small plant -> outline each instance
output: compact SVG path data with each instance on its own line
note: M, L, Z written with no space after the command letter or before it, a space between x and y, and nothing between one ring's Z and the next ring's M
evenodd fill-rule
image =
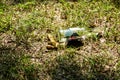
M0 32L5 32L11 29L11 20L10 22L11 18L12 17L8 16L5 18L6 17L1 17L0 22Z

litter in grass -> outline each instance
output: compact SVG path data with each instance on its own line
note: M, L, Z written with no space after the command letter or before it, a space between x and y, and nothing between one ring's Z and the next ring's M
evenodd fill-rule
M49 34L48 33L48 38L50 41L48 45L47 44L47 49L57 49L59 44L54 38L53 35Z
M59 32L59 41L57 42L53 36L49 34L48 33L48 38L50 41L50 45L47 46L47 49L55 49L61 46L68 47L79 47L85 45L83 43L86 39L90 38L94 39L92 38L100 38L100 33L98 32L93 32L95 31L91 32L88 30L84 28L74 27L76 28L69 28L64 30L60 29ZM104 42L106 41L102 41L100 42Z
M66 45L64 46L71 47L76 47L83 46L83 42L81 36L80 38L79 32L84 32L85 30L85 28L73 27L75 28L71 28L63 30L61 28L60 33L60 41L58 42L63 43Z
M71 35L75 36L79 36L78 35L77 33L76 35L77 31L85 31L85 28L81 28L75 27L76 28L71 28L64 30L60 30L60 34L67 38L68 37L73 36Z

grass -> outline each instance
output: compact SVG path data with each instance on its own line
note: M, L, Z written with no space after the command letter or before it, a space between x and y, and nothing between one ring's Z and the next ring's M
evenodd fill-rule
M120 12L119 7L116 2L108 0L100 1L93 0L89 1L85 0L71 0L67 1L63 0L58 0L50 1L44 0L36 1L38 0L22 1L19 2L1 1L0 6L0 58L0 79L9 80L47 80L85 80L119 80L120 70L119 65L120 67L120 58L119 60L120 54L120 31L119 26L120 22L119 15ZM96 32L100 33L101 37L96 36L94 35L90 37L83 41L84 45L80 47L74 48L71 47L67 48L58 48L58 50L47 50L46 47L48 43L47 34L51 34L59 41L59 37L58 32L60 28L65 29L73 27L77 27L84 27L87 31L79 34L80 35L89 34L87 33L95 34ZM105 40L105 42L101 42L101 38Z

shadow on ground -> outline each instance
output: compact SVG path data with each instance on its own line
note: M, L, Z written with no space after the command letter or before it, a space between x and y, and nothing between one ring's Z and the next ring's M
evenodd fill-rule
M73 56L71 56L67 57L69 56L61 58L60 58L56 60L58 63L58 65L56 67L49 71L48 72L52 78L52 80L81 80L85 79L85 75L82 74L82 68L73 60Z
M109 2L110 2L112 6L112 3L116 8L120 9L120 0L105 0L103 1L101 2L105 2L104 1L106 2L106 1ZM97 2L102 0L95 0Z
M2 46L1 48L0 46L0 80L36 80L37 78L37 69L32 65L30 63L28 58L24 56L25 52L24 54L21 50L16 50L12 48Z
M15 5L21 3L27 3L25 2L35 1L33 0L11 0L7 1L0 1L5 3L8 4L9 4L12 5L10 4ZM46 1L50 1L63 2L67 1L74 2L79 2L81 0L34 0L38 2L37 3L45 2ZM120 8L120 0L110 0L110 2L114 4L116 8ZM95 1L102 1L100 0L88 0L88 2ZM86 1L87 0L85 0L85 1Z
M115 7L120 9L120 0L111 0L111 4L112 2L115 6Z
M58 58L56 60L58 64L53 69L53 65L52 68L49 70L48 71L49 74L52 78L52 80L110 80L119 79L117 78L119 77L115 76L114 71L110 70L105 70L105 66L103 66L107 63L102 63L102 61L105 62L103 58L102 60L96 59L99 57L95 58L90 58L92 59L87 61L85 60L78 62L80 60L75 60L74 56L75 57L76 56L69 54L65 55L67 56L61 56Z

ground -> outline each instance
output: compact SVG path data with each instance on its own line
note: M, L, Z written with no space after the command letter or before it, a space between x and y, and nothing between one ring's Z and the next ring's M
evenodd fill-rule
M120 21L119 17L120 15L120 9L115 0L115 2L111 0L107 1L107 0L102 1L90 0L70 0L66 1L62 0L49 0L37 1L33 0L24 2L24 0L19 2L9 1L1 1L0 6L0 58L0 79L5 80L119 80L120 78L120 32ZM59 29L66 29L71 28L74 27L85 28L85 32L79 33L80 37L85 36L88 34L99 33L98 36L89 35L89 38L83 39L84 45L77 47L59 47L55 49L48 50L46 47L49 42L47 35L49 34L53 35L56 41L59 41Z

